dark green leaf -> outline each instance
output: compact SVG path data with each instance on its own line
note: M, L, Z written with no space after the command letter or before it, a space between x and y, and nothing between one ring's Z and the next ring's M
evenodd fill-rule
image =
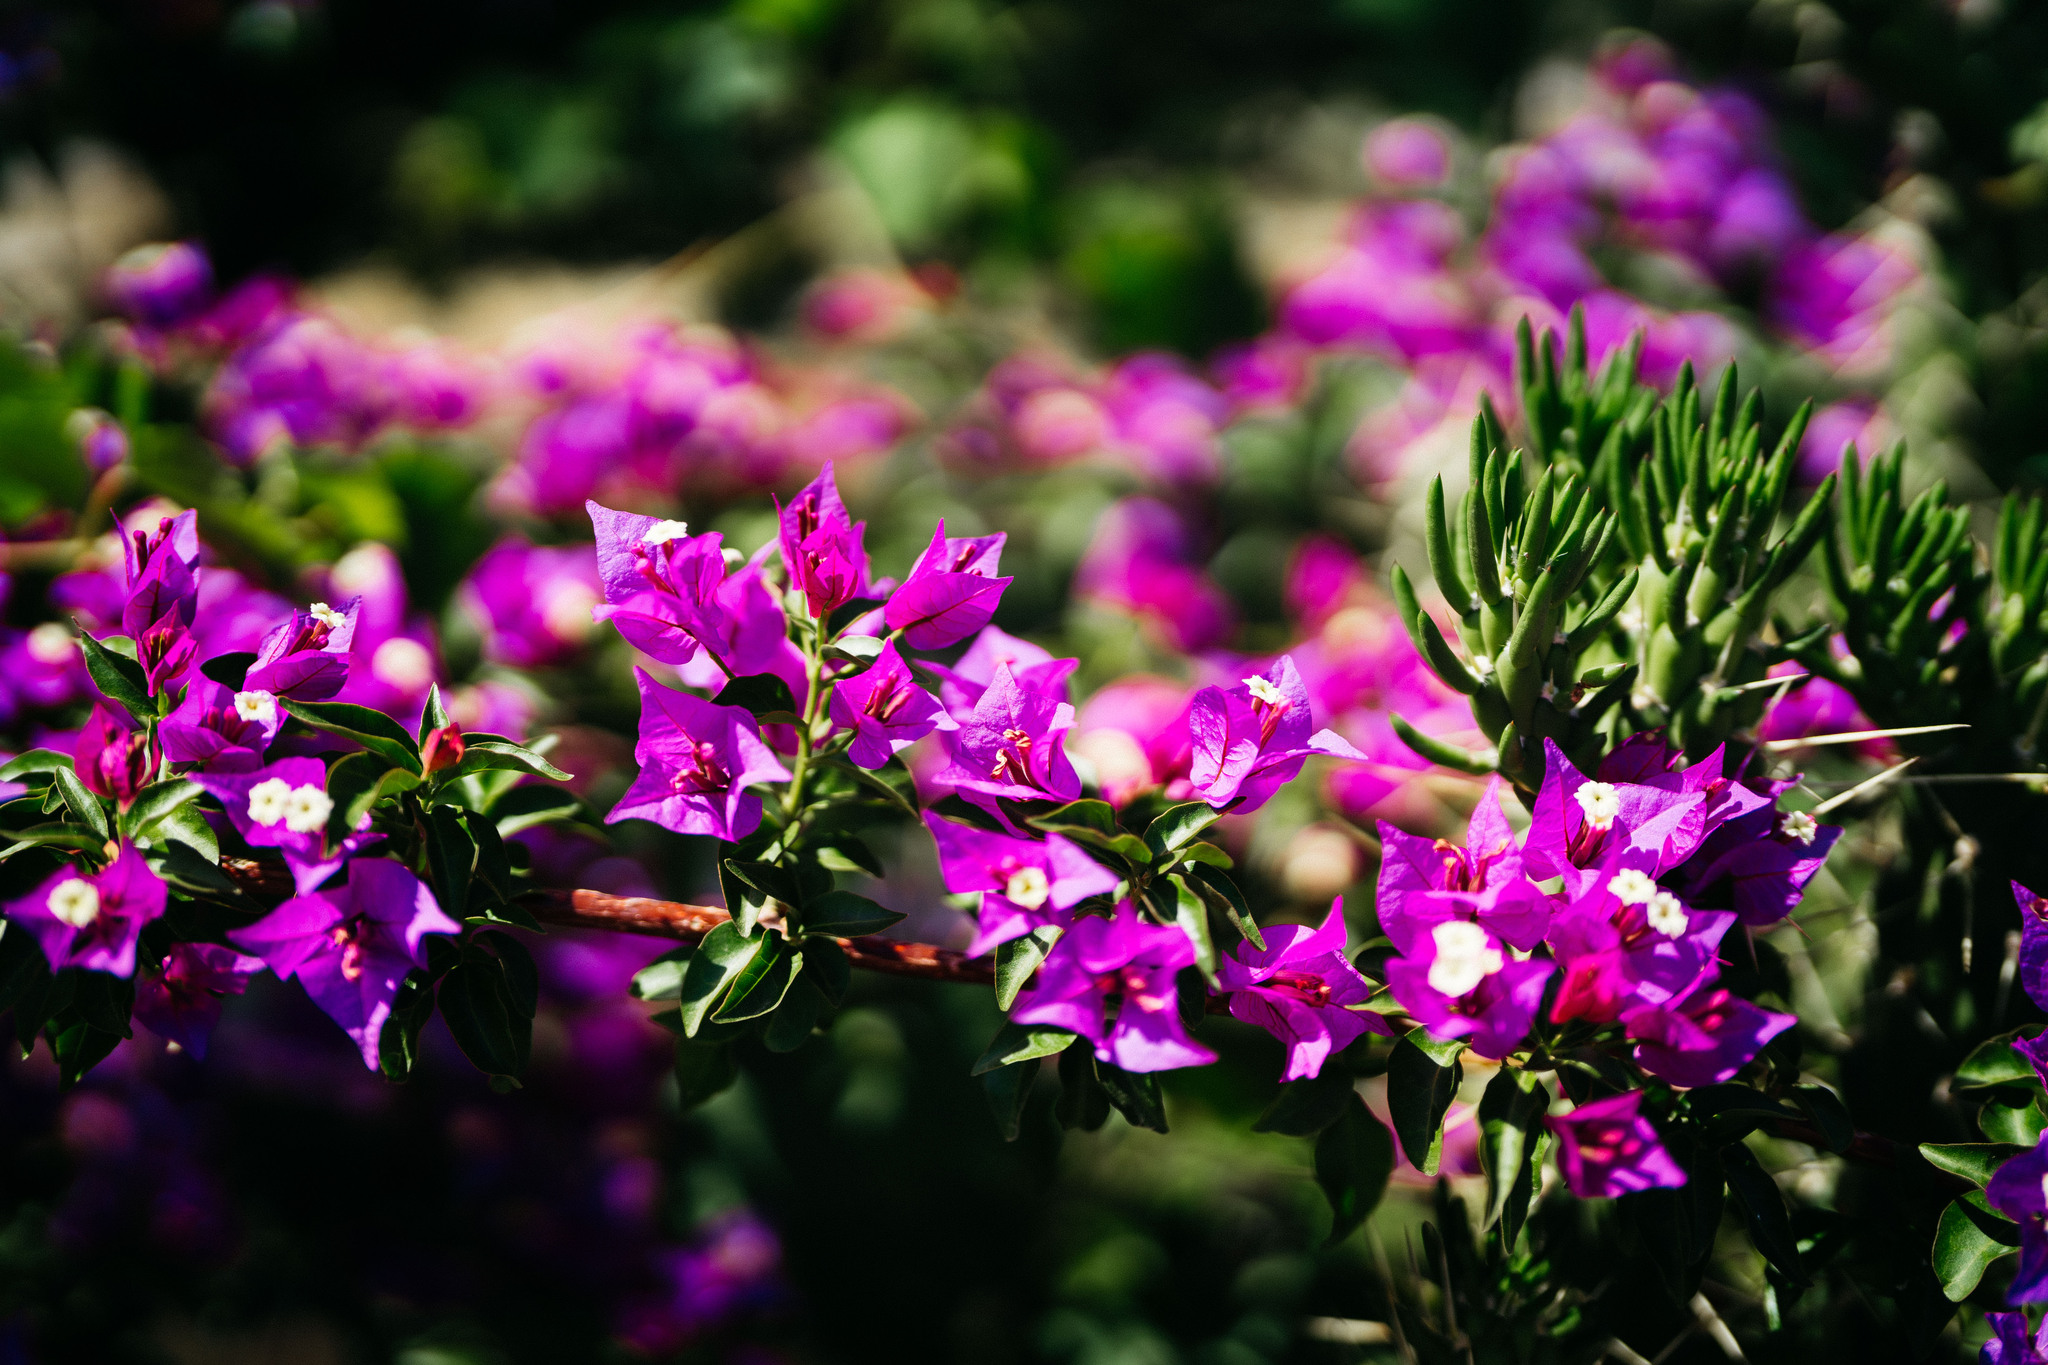
M248 670L255 662L258 656L253 652L238 652L216 656L202 664L200 671L209 680L236 691L242 690Z
M1745 1225L1758 1252L1788 1280L1801 1286L1808 1281L1799 1257L1798 1244L1781 1192L1747 1147L1736 1141L1720 1148L1728 1187L1745 1217Z
M833 837L829 843L821 842L814 847L813 851L820 866L829 872L840 873L864 873L879 880L887 874L881 861L863 840L849 833L843 833Z
M1157 1074L1128 1072L1098 1058L1095 1062L1096 1077L1110 1103L1133 1125L1162 1133L1169 1131Z
M1980 1186L1985 1186L2003 1163L2026 1148L2004 1143L1982 1144L1921 1144L1918 1150L1930 1164L1943 1171L1966 1179Z
M1183 847L1220 818L1220 813L1201 800L1174 805L1154 819L1144 832L1144 840L1157 858L1161 859Z
M1970 1190L1943 1209L1932 1245L1930 1262L1944 1294L1950 1302L1960 1302L1974 1292L1992 1263L2013 1252L2019 1242L2018 1228L1991 1209L1982 1191Z
M1106 1120L1111 1107L1109 1097L1096 1075L1092 1042L1077 1038L1074 1044L1060 1055L1058 1070L1062 1089L1054 1112L1063 1128L1096 1131Z
M1767 1123L1784 1120L1804 1122L1807 1116L1799 1110L1775 1100L1750 1087L1734 1084L1718 1084L1695 1088L1687 1097L1688 1112L1705 1130L1709 1143L1720 1145L1735 1141Z
M1242 893L1232 880L1217 868L1203 864L1190 865L1191 884L1204 894L1254 948L1264 952L1266 946L1258 925Z
M54 787L77 820L97 835L102 843L112 838L112 833L105 810L100 801L70 769L58 768L51 772Z
M1028 818L1027 823L1045 832L1058 834L1082 844L1112 852L1137 865L1145 865L1151 860L1152 851L1142 838L1123 832L1118 825L1113 807L1099 800L1082 800L1069 803L1045 814Z
M752 937L746 936L735 923L729 921L713 928L698 946L689 963L678 1000L680 1020L685 1035L695 1037L706 1017L724 997L734 981L753 961L771 935L762 930Z
M798 703L787 683L776 675L764 673L733 678L713 699L716 705L743 707L762 722L799 724Z
M500 835L507 838L526 829L550 822L572 818L578 812L581 803L574 793L560 788L536 785L521 785L513 788L491 803L488 812L496 822Z
M988 1047L974 1065L970 1074L979 1076L1000 1067L1010 1066L1060 1053L1073 1043L1077 1035L1067 1030L1041 1025L1022 1025L1005 1021Z
M364 748L412 774L419 775L422 769L419 747L411 735L393 719L383 713L352 703L287 701L283 704L291 716L312 728L357 742Z
M1018 1062L983 1073L980 1078L983 1092L1004 1142L1013 1141L1019 1136L1023 1114L1040 1067Z
M49 1038L51 1049L58 1064L60 1085L66 1088L75 1085L95 1066L109 1055L123 1040L124 1035L80 1020L52 1033Z
M1441 1064L1416 1040L1416 1034L1441 1055L1441 1047L1419 1028L1397 1042L1390 1057L1387 1075L1387 1096L1394 1128L1409 1162L1425 1175L1435 1176L1441 1155L1443 1122L1462 1079L1462 1065L1455 1051Z
M1213 844L1205 842L1195 842L1180 850L1179 857L1185 862L1206 864L1219 869L1229 869L1234 866L1234 861L1227 852Z
M1344 1240L1369 1217L1383 1195L1395 1164L1394 1140L1355 1094L1350 1096L1337 1120L1324 1127L1316 1141L1314 1152L1315 1177L1334 1215L1331 1230L1322 1245L1332 1246Z
M719 877L726 908L743 933L752 934L763 912L779 902L794 905L800 899L796 884L786 869L774 864L737 859L722 859L719 866Z
M423 709L421 721L415 741L424 747L430 734L450 724L450 719L442 700L438 683L431 684Z
M739 1075L729 1045L680 1037L676 1041L675 1070L681 1104L687 1109L699 1105L731 1086Z
M462 758L452 770L452 777L459 778L490 771L514 771L555 781L568 781L572 775L555 766L540 754L529 748L508 742L490 741L466 741Z
M117 977L105 972L80 971L73 991L72 1006L86 1022L95 1028L122 1038L133 1037L130 1022L135 994L134 979Z
M117 653L81 629L77 640L85 655L87 669L96 687L106 699L123 708L137 721L143 721L158 714L157 704L149 696L146 672L134 660Z
M1854 1141L1855 1131L1853 1121L1841 1098L1832 1090L1818 1084L1800 1084L1790 1087L1789 1095L1807 1114L1821 1131L1828 1151L1839 1154L1847 1151Z
M802 968L804 960L779 933L764 932L765 942L737 976L726 999L711 1016L715 1023L736 1023L765 1016L779 1005Z
M0 921L0 1011L5 1011L34 986L39 988L49 974L45 959L33 936L25 931L10 928ZM35 1027L41 1027L39 1018Z
M1064 930L1054 925L1040 925L1025 935L998 945L995 951L995 988L998 1007L1006 1012L1012 1007L1018 994L1060 938Z
M1342 1117L1354 1092L1352 1078L1327 1061L1320 1075L1283 1084L1275 1098L1252 1125L1253 1131L1270 1132L1299 1137L1313 1136Z
M487 931L476 935L476 940L486 945L497 958L504 973L509 1000L515 1012L530 1020L537 1013L539 998L539 979L536 965L529 951L519 940L501 931Z
M505 844L495 825L488 817L473 811L461 812L460 818L476 849L475 874L496 901L508 904L519 891Z
M1174 923L1190 941L1195 950L1195 966L1207 982L1214 985L1216 950L1211 938L1206 900L1183 878L1176 875L1167 879L1173 891ZM1163 889L1156 882L1153 890Z
M531 1018L518 1013L502 963L480 952L470 952L443 978L439 990L439 1007L450 1031L466 1056L482 1071L495 1076L515 1077L524 1069L530 1044Z
M1487 1199L1482 1225L1485 1229L1501 1224L1503 1245L1511 1251L1517 1242L1534 1182L1534 1168L1544 1129L1543 1118L1550 1099L1547 1089L1527 1072L1503 1065L1483 1092L1476 1117L1480 1127L1480 1157L1487 1184Z
M337 841L354 832L376 802L419 786L422 779L413 773L394 766L380 754L367 751L345 755L329 768L326 790L334 805L328 824L328 837Z
M763 1045L771 1052L784 1053L794 1051L812 1037L818 1023L829 1011L830 1007L821 990L800 972L781 1002L769 1017L762 1035Z
M833 890L806 902L801 913L804 932L851 938L876 933L904 919L905 915L888 909L865 897L842 890Z
M886 641L875 636L849 635L834 641L825 647L824 654L828 658L863 666L870 664L875 660L886 646Z
M2017 1031L1989 1039L1977 1046L1957 1068L1953 1083L1955 1089L1973 1089L2034 1082L2037 1078L2032 1065L2012 1048Z
M801 979L818 990L828 1004L835 1008L841 1003L850 982L851 966L844 949L831 939L812 939L800 944L799 950L806 961Z
M2048 1114L2044 1114L2039 1101L2021 1105L1987 1104L1979 1111L1978 1124L1985 1137L1994 1143L2008 1143L2024 1146L2035 1146L2048 1126Z
M0 860L34 847L63 847L82 851L100 849L107 840L86 827L66 822L47 822L13 834L13 842L0 850Z
M476 857L476 846L455 809L439 805L426 813L424 850L428 859L430 877L436 897L445 913L455 918L466 916Z

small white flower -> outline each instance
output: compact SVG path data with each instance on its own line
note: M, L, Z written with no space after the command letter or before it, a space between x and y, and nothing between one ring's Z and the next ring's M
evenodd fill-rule
M686 522L670 519L655 522L647 528L642 537L642 545L657 546L689 537L689 530Z
M1780 832L1804 845L1811 846L1817 834L1818 822L1809 813L1796 811L1786 814L1780 824Z
M1619 793L1613 785L1602 782L1588 782L1577 790L1575 797L1585 816L1587 826L1594 831L1606 831L1611 827L1619 812Z
M242 721L267 726L275 723L277 716L276 697L271 692L260 690L238 691L234 699L235 711Z
M1029 910L1039 909L1049 899L1050 887L1046 873L1038 867L1025 867L1014 872L1008 879L1003 893L1008 900L1022 908Z
M1688 926L1689 920L1683 904L1669 891L1659 891L1647 902L1646 915L1650 928L1665 937L1676 938L1683 934Z
M1460 998L1476 988L1483 979L1500 971L1505 966L1505 956L1484 929L1470 921L1452 920L1437 925L1431 932L1437 954L1429 969L1427 980L1431 988L1447 996Z
M285 800L283 818L287 829L294 833L305 834L313 833L324 829L333 810L333 802L324 791L310 784L291 789Z
M331 629L338 629L345 624L347 618L344 613L336 610L324 602L314 602L308 609L309 614L317 621Z
M1553 681L1545 680L1540 687L1539 693L1541 700L1552 701L1557 695L1557 689Z
M95 886L86 880L74 877L61 882L49 894L46 904L51 915L62 923L76 930L85 929L97 919L100 911L100 896Z
M78 646L70 629L58 622L45 622L33 628L26 637L27 652L36 662L52 666L64 664L77 654Z
M1270 706L1285 706L1286 698L1280 688L1263 676L1254 676L1246 680L1246 684L1253 699Z
M1624 869L1616 874L1609 882L1608 888L1624 905L1649 905L1660 890L1654 879L1640 870Z
M285 820L288 802L292 792L291 785L281 778L272 778L257 784L250 789L248 800L248 816L253 823L264 826L273 826Z

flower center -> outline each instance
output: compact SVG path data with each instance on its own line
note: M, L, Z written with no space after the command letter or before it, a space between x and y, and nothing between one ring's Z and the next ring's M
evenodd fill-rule
M1483 979L1500 971L1505 965L1505 957L1484 929L1470 921L1452 920L1437 925L1431 932L1437 955L1429 970L1427 980L1431 988L1446 996L1461 997L1476 988Z
M1282 970L1276 972L1265 982L1260 983L1261 988L1283 994L1312 1006L1322 1006L1328 1003L1332 987L1318 974L1304 971Z
M368 946L366 927L358 920L351 920L335 926L330 932L330 938L341 950L340 970L345 980L352 982L359 980L364 972Z
M1031 736L1025 731L1013 728L1003 731L1003 745L999 748L990 773L992 779L1012 781L1021 785L1031 781L1029 753L1032 743Z
M1587 828L1597 832L1604 832L1611 828L1619 810L1619 793L1613 785L1600 782L1590 782L1581 786L1574 795L1583 813Z
M1649 905L1660 892L1654 879L1642 871L1634 869L1624 869L1616 874L1608 884L1608 890L1625 905Z
M260 689L235 693L234 708L237 715L243 722L268 726L277 720L276 697L271 693Z
M1677 938L1685 932L1690 920L1681 902L1671 892L1659 890L1646 903L1646 918L1651 929L1668 938Z
M650 525L643 534L640 543L645 546L654 547L688 537L689 531L686 522L665 518Z
M99 892L91 882L75 877L61 882L50 892L46 903L49 913L60 922L75 930L83 930L95 922L99 916L101 905Z
M1805 812L1794 811L1785 815L1779 826L1780 833L1802 845L1811 846L1817 834L1818 823L1813 816Z
M1043 906L1050 897L1050 881L1042 868L1027 866L1012 872L1007 881L1004 892L1005 897L1013 903L1027 910L1036 910Z
M894 718L909 702L912 696L911 689L904 685L907 680L894 673L879 678L869 694L863 707L864 713L886 723Z
M697 742L686 749L671 780L671 789L680 794L705 794L729 790L732 782L731 776L719 761L717 747L708 742Z
M330 630L340 629L346 622L346 615L323 602L314 602L307 610L316 622Z
M301 834L308 834L323 831L333 810L333 802L323 790L310 785L302 785L291 790L283 803L283 821L290 832Z
M287 805L292 792L291 784L280 778L272 778L259 783L251 788L248 795L248 816L252 823L268 827L276 825L285 819Z

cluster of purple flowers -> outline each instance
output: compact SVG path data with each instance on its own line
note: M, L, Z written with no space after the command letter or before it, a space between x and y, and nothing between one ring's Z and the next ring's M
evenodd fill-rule
M118 617L152 697L163 697L166 714L152 726L102 699L75 741L74 767L87 788L126 811L148 786L179 773L221 802L215 833L281 854L299 894L229 939L248 956L219 945L179 944L156 961L138 962L140 934L167 909L168 886L134 844L123 838L101 871L66 865L5 909L6 917L34 935L53 970L74 967L140 979L136 1010L144 1025L198 1051L225 995L240 992L258 965L299 979L317 1003L357 1041L367 1064L376 1066L379 1033L406 972L422 961L422 936L460 931L414 874L394 860L356 857L373 840L366 815L355 830L338 830L323 753L329 744L281 734L290 703L326 701L346 692L363 602L294 610L262 636L238 683L205 671L229 661L202 648L200 547L196 513L187 511L123 533L126 598ZM346 865L344 885L322 889Z

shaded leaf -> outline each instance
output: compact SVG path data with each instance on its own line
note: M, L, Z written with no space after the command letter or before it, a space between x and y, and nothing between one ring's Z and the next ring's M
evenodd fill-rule
M769 936L764 931L753 937L746 936L733 921L729 921L713 928L703 939L690 959L679 996L679 1021L686 1036L695 1037L706 1017L723 998L734 981L762 949Z
M737 1078L738 1073L729 1044L695 1040L687 1037L676 1039L675 1068L680 1102L685 1109L695 1107L731 1086Z
M1331 1247L1345 1239L1367 1219L1382 1198L1395 1164L1394 1139L1354 1093L1343 1107L1340 1117L1321 1130L1314 1148L1314 1176L1332 1210L1332 1229L1322 1245Z
M416 775L423 772L418 744L398 722L381 712L352 703L285 700L283 704L291 716L312 728L357 742L365 749Z
M106 699L120 706L139 722L158 714L157 703L149 697L146 673L135 660L115 652L81 628L77 638L85 657L87 668L95 686Z
M489 771L514 771L555 781L569 781L572 775L559 769L540 754L521 745L502 741L466 741L462 758L450 772L452 777L459 778Z
M1098 1058L1094 1064L1097 1081L1110 1102L1132 1125L1163 1133L1169 1131L1157 1074L1128 1072Z
M1936 1168L1984 1187L2000 1166L2025 1148L2005 1143L1981 1144L1921 1144L1918 1149L1923 1157Z
M1299 1137L1313 1136L1342 1117L1354 1092L1352 1077L1327 1063L1319 1076L1283 1083L1275 1098L1252 1125L1253 1131L1270 1132Z
M1990 1208L1982 1191L1969 1191L1949 1204L1941 1214L1931 1249L1930 1262L1947 1300L1958 1303L1974 1292L1990 1265L2019 1246L2019 1229Z
M1007 1012L1014 1004L1016 997L1063 934L1063 929L1054 925L1040 925L1025 935L998 945L995 951L995 993L998 1007Z
M1203 801L1192 801L1173 806L1154 819L1144 832L1144 840L1156 858L1161 859L1185 846L1220 818L1220 813Z
M988 1047L974 1065L970 1074L980 1076L999 1067L1009 1066L1064 1052L1078 1036L1067 1030L1041 1025L1022 1025L1006 1021Z
M805 903L800 914L805 932L850 938L877 933L905 919L903 914L890 910L867 898L848 891L832 890Z
M1461 1047L1449 1053L1446 1062L1438 1062L1431 1052L1444 1057L1443 1045L1418 1028L1397 1042L1390 1057L1387 1075L1387 1098L1394 1127L1409 1162L1425 1175L1435 1176L1441 1155L1443 1122L1462 1078ZM1416 1034L1423 1034L1423 1042L1417 1042Z
M713 699L717 705L742 707L764 722L800 724L797 701L786 681L772 674L763 673L737 677L728 682Z
M804 960L780 934L764 933L765 942L734 980L726 1000L711 1014L714 1022L735 1023L765 1016L779 1005L802 968Z

